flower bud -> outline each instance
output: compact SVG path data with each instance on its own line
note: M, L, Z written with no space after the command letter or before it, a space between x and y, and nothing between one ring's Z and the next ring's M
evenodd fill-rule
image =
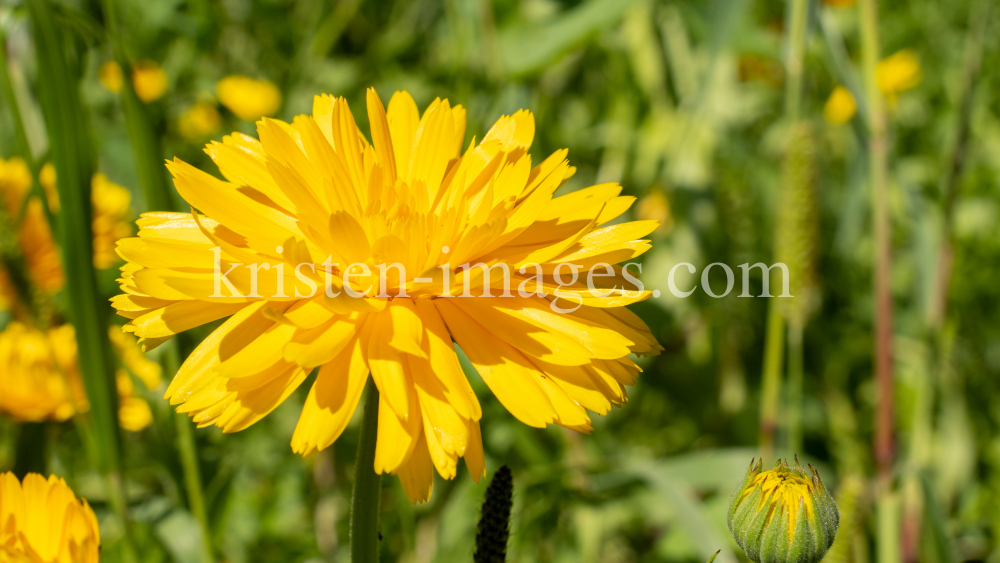
M839 522L839 513L835 503L814 468L810 465L811 476L796 460L795 468L790 468L786 461L778 461L772 470L762 472L760 460L755 466L752 460L746 476L731 499L727 521L729 529L750 560L756 563L818 563L833 543Z

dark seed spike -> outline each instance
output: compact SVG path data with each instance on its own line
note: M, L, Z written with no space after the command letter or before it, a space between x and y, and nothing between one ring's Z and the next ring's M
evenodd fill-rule
M506 549L509 536L509 523L512 504L512 476L509 467L505 465L498 469L488 487L483 505L476 538L476 546L474 554L474 563L504 563L506 559Z

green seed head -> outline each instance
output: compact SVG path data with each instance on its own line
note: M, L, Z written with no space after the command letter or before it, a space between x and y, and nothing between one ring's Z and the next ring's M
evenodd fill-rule
M754 563L818 563L833 543L839 522L839 514L835 503L815 470L810 464L808 473L796 460L795 466L791 469L785 461L778 461L773 470L761 472L761 462L751 463L746 476L732 497L728 513L728 526L735 539Z

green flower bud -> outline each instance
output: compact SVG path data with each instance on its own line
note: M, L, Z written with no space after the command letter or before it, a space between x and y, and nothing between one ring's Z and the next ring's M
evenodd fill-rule
M834 541L839 521L839 513L835 503L814 468L810 465L811 477L796 459L795 467L790 469L786 461L778 461L772 470L762 472L760 460L755 466L752 460L746 476L731 499L727 520L728 526L736 541L745 551L749 559L756 563L819 563Z

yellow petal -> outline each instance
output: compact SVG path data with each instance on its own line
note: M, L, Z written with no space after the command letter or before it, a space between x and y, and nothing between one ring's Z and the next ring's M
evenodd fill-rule
M537 380L537 371L523 355L511 346L496 338L454 303L458 299L435 299L434 303L448 327L450 333L465 353L499 401L517 418L529 426L542 427L555 421L556 414L547 396Z
M380 162L387 172L389 183L395 183L397 177L396 160L386 113L383 105L374 88L368 88L367 93L367 105L373 143Z
M363 344L361 338L354 338L335 358L321 367L314 384L307 398L292 439L292 450L304 456L315 450L322 450L331 445L343 432L355 411L365 385L369 371L363 357Z
M416 443L413 453L409 458L399 469L399 478L406 494L411 503L417 504L429 501L433 488L433 467L428 450L426 441L421 433Z
M409 169L414 135L417 129L420 119L419 113L416 105L409 93L404 91L396 91L390 100L387 112L387 121L396 162L396 170L400 173Z
M380 474L396 472L399 468L411 455L414 451L422 430L422 420L419 414L419 406L416 400L415 392L410 394L410 407L411 414L407 420L402 420L380 393L379 399L378 430L374 466L375 472ZM420 448L426 452L426 443Z
M483 476L485 476L485 463L482 440L479 422L473 419L468 421L469 425L469 440L464 457L468 471L474 482L478 484Z

